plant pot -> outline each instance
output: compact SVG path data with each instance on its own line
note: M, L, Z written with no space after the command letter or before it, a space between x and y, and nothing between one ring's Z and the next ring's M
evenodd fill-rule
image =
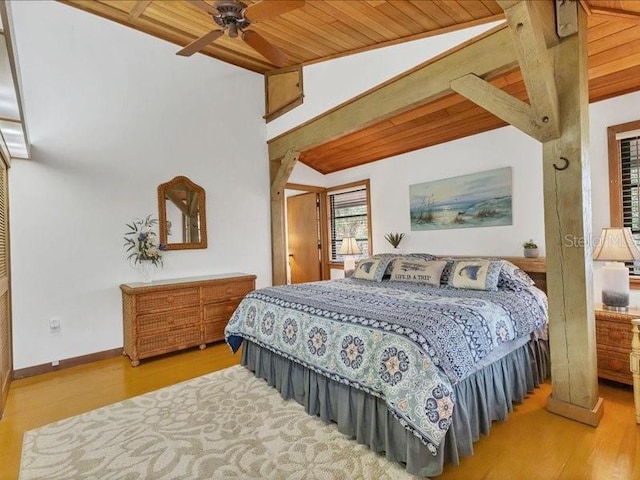
M536 258L539 256L539 252L538 248L525 248L524 251L524 256L527 258Z

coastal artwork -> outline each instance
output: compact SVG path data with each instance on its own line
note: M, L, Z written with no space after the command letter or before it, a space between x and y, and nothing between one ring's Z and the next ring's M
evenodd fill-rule
M410 218L412 231L493 226L512 225L512 183L511 166L493 170L417 184L410 186Z

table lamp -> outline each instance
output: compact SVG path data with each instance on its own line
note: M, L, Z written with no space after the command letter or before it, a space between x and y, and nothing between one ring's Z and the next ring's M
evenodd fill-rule
M355 237L344 237L340 248L338 254L344 256L344 265L345 277L350 275L355 269L355 260L354 256L362 253L356 241Z
M630 228L603 228L599 242L593 254L593 261L606 261L605 265L602 269L602 301L604 309L618 311L627 311L629 304L629 271L624 262L628 262L640 260L640 251L635 243Z

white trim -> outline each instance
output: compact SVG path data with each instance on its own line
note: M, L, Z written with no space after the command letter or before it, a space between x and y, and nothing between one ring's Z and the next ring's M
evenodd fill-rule
M621 140L634 137L639 137L640 135L640 129L635 129L637 130L634 130L623 132L616 133L616 140Z

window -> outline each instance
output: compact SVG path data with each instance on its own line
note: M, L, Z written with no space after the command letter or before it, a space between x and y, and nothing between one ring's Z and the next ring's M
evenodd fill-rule
M327 201L329 228L329 260L333 263L341 263L344 259L338 252L344 237L355 237L363 257L369 256L371 249L371 236L369 190L369 180L340 186L327 189Z
M610 220L611 226L630 228L636 242L640 246L640 121L608 127L609 172L610 182ZM638 279L632 279L632 283L637 282L640 289L640 267L628 262L630 273Z

